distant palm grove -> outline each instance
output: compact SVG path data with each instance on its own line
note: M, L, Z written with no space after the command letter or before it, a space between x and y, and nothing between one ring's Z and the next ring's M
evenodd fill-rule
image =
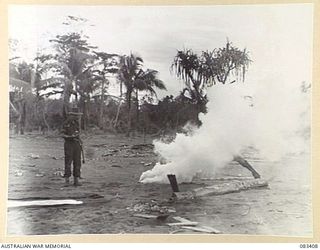
M167 66L173 76L184 82L184 86L179 95L175 96L169 94L160 100L157 96L157 91L166 89L166 83L159 79L157 70L148 68L144 63L143 58L136 54L122 55L109 52L100 51L89 43L87 36L76 32L70 32L56 37L50 40L51 48L50 53L38 53L32 62L27 62L16 56L9 58L10 110L10 128L12 133L24 134L25 132L38 131L44 133L58 131L70 108L78 108L82 114L81 127L84 131L98 130L122 133L129 135L133 132L155 134L181 130L184 125L189 122L199 126L198 114L206 111L207 98L206 89L216 84L228 84L244 80L246 72L251 61L246 50L240 50L227 40L225 47L215 49L211 51L206 50L198 54L189 49L179 50L172 57L172 65ZM118 85L118 93L109 90L111 83ZM14 40L9 40L10 49L14 51L14 44Z

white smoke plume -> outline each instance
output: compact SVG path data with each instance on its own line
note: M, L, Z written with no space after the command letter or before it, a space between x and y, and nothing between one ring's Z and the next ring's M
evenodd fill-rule
M169 144L154 140L155 151L166 159L166 164L157 163L154 168L143 173L140 178L140 182L145 183L157 182L162 183L168 183L167 174L175 174L179 182L190 182L197 175L211 176L219 168L223 167L233 160L233 156L242 153L240 152L250 146L258 149L260 157L270 159L274 161L289 153L294 153L309 150L309 141L304 138L309 137L308 130L310 123L310 89L306 89L306 84L301 86L301 83L293 84L289 82L280 82L279 78L266 81L257 86L258 83L240 83L228 85L212 86L208 93L209 101L207 114L199 114L203 125L199 128L195 128L191 134L178 134L173 142Z

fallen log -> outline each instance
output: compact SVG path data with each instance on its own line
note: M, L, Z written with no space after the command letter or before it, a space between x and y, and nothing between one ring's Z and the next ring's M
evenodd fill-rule
M206 181L228 181L233 180L231 181L236 180L252 180L253 178L254 177L240 176L225 176L227 177L213 178L202 178L199 180Z
M195 189L190 191L184 192L174 192L173 194L173 198L177 200L187 199L191 199L207 195L220 195L242 191L255 188L267 187L268 186L268 182L262 179L253 179L249 180L235 181L224 183L220 183L210 186Z

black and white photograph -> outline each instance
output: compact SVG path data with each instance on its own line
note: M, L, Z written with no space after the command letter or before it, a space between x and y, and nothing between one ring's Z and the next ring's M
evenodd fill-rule
M9 144L6 236L140 234L157 235L223 235L313 237L313 217L314 205L312 197L311 135L314 11L313 3L287 4L180 5L34 5L8 4L9 94L8 114Z

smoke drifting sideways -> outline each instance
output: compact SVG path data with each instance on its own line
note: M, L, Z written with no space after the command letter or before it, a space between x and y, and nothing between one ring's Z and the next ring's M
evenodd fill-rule
M193 128L191 133L185 134L178 134L173 142L168 144L159 140L154 141L155 151L166 160L166 164L157 163L154 168L143 173L140 178L141 183L168 183L167 174L176 174L178 182L191 182L195 176L212 176L216 170L225 166L232 161L234 156L239 154L249 147L253 147L257 152L257 157L272 161L276 161L289 154L310 153L310 97L311 87L304 83L293 84L289 82L285 83L275 79L268 79L267 84L247 83L239 83L227 85L214 86L208 89L208 112L199 116L203 126L197 128Z

